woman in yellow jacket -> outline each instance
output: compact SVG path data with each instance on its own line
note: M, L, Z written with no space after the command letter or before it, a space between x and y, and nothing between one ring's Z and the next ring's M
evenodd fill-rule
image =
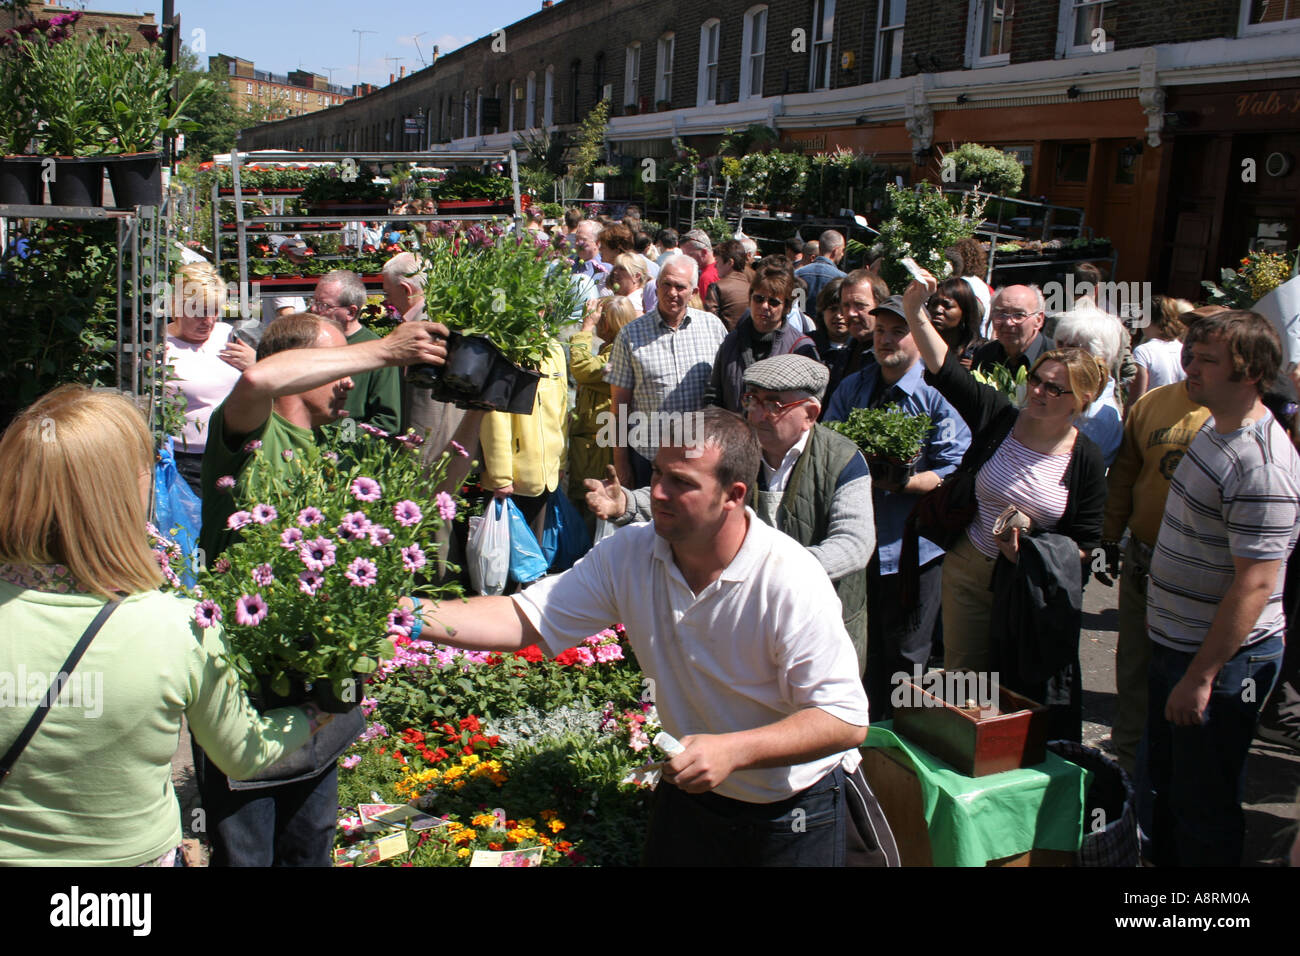
M531 416L492 411L484 416L480 432L482 462L481 485L498 498L511 497L540 540L548 497L559 485L561 465L565 458L565 424L568 395L566 359L563 345L554 343L538 369L542 373Z

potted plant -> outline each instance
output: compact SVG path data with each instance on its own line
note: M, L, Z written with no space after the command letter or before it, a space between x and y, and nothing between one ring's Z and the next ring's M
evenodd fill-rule
M951 165L959 184L970 183L986 192L1008 196L1018 195L1023 182L1024 167L1016 157L999 149L967 142L944 156L944 165Z
M922 183L914 188L891 185L885 187L892 216L881 223L878 250L885 260L881 276L891 288L905 288L912 279L901 263L901 258L910 257L941 280L948 277L952 268L945 255L945 250L974 234L975 227L983 218L983 202L975 196L947 197L934 184Z
M30 73L25 69L21 48L5 52L4 47L13 47L19 34L15 31L8 31L0 37L0 204L40 204L43 200L43 184L41 178L41 157L28 154L39 125L39 119L30 97Z
M415 591L417 573L437 560L436 533L459 513L459 503L448 494L428 495L447 473L445 455L425 474L414 435L390 440L384 433L346 421L324 429L316 447L291 451L288 471L250 468L234 484L215 493L233 495L238 508L227 523L241 535L212 565L199 571L200 604L194 617L201 628L222 622L231 647L230 661L261 710L310 698L328 710L346 709L362 699L361 683L393 653L393 637L409 637L414 618L396 607L397 596ZM460 587L452 584L433 590L440 599L457 596Z
M421 251L426 291L425 307L428 318L443 322L457 333L449 340L447 362L441 374L416 373L416 380L435 389L436 397L469 407L484 407L530 414L539 376L536 370L576 308L567 260L544 240L520 233L506 234L499 224L474 224L462 230L446 222L432 228Z
M889 488L900 488L912 473L921 452L923 441L932 428L931 419L925 415L909 415L895 403L883 408L858 408L853 410L846 421L825 424L854 441L862 451L867 461L873 480Z

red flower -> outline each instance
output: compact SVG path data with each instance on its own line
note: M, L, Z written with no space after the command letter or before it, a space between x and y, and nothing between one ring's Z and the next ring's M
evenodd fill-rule
M514 656L530 663L537 663L545 660L545 656L536 644L531 644L526 647L514 653Z
M472 733L478 733L481 729L478 719L475 715L471 715L459 721L459 725L460 729L469 731Z
M576 648L570 648L557 655L554 659L556 663L565 666L573 666L578 664L579 658Z
M409 744L423 744L425 737L423 733L413 728L408 728L402 732L401 737L403 741Z

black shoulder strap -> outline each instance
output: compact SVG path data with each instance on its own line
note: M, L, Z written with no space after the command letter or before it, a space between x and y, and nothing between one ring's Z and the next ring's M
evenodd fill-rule
M101 608L69 655L32 716L12 746L0 761L0 785L7 778L14 765L32 739L62 690L76 666L98 631L120 603L120 600L111 600Z

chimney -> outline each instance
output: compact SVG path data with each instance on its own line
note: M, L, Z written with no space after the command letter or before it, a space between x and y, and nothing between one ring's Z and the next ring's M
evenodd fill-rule
M403 78L405 75L405 69L404 65L399 67L399 71L398 78Z
M542 0L542 8L545 9L551 7L553 4L554 0Z
M390 73L389 79L389 83L391 84L395 81L395 77L394 74Z

